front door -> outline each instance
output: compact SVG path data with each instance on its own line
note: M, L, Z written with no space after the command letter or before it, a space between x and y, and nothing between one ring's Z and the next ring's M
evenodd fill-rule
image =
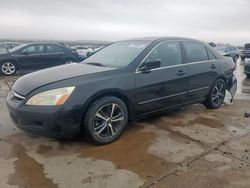
M20 49L17 53L12 55L14 56L18 59L20 68L23 69L28 69L33 70L42 68L44 66L42 66L44 62L43 56L44 50L44 45L31 45L26 47L22 49Z
M168 108L182 104L185 102L186 93L187 89L187 79L185 79L188 75L187 65L183 64L182 59L182 55L181 48L179 42L175 41L168 41L161 43L152 50L138 69L136 73L136 111L139 113L144 113L165 108ZM143 65L144 62L154 61L157 60L161 60L161 67L159 68L153 69L147 73L143 73L140 69Z

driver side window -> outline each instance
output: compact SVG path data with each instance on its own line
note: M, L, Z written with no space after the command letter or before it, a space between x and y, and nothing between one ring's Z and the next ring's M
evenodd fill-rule
M165 42L158 45L150 54L145 61L145 62L152 61L160 60L161 62L161 67L171 66L175 65L182 64L182 58L181 49L179 43L180 42L171 41L169 42Z
M33 54L40 54L44 52L44 46L42 45L31 45L33 46L29 46L22 50L22 53Z

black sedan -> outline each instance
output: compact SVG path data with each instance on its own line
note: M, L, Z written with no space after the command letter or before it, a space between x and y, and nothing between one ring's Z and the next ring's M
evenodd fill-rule
M166 37L168 38L143 38L116 42L95 53L82 63L73 63L32 73L19 78L14 84L7 98L7 104L11 118L16 126L28 132L57 137L74 137L81 133L91 141L98 144L106 144L112 142L120 136L129 121L153 113L164 110L170 110L185 105L197 103L202 103L208 108L214 109L220 107L224 100L226 89L234 96L237 82L233 74L234 64L232 59L221 55L208 45L197 40Z
M23 44L9 50L4 53L0 53L0 65L1 69L0 70L2 74L7 75L12 75L21 70L34 70L46 68L55 66L60 65L71 62L78 62L78 55L76 51L69 48L63 45L54 43L30 43L28 44Z

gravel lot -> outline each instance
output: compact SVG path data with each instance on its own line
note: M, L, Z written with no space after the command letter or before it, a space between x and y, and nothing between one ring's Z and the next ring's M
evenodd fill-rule
M10 77L0 77L0 188L7 188L17 187L22 188L71 188L100 187L104 188L119 187L129 188L138 187L150 187L201 188L243 187L250 188L250 118L244 117L245 111L250 112L250 79L246 79L243 70L242 62L239 61L236 73L239 84L236 99L232 104L226 103L218 110L209 110L201 105L195 105L145 119L132 124L119 140L111 144L103 146L95 146L88 143L83 139L66 140L60 141L28 134L14 127L11 122L5 104L5 98L11 84L18 76Z

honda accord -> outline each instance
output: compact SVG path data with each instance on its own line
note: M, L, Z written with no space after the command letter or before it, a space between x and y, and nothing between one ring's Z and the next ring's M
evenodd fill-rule
M129 121L144 117L149 114L165 110L170 110L182 106L197 103L203 103L207 108L214 109L219 108L223 102L227 89L234 96L236 89L237 81L233 74L234 64L232 58L222 56L206 43L191 39L170 37L163 38L142 38L115 42L97 52L81 63L72 63L28 74L18 79L13 85L7 97L7 104L11 118L16 126L25 131L54 137L74 137L78 135L83 135L89 140L97 144L106 144L115 140L121 135Z
M41 43L36 43L22 44L18 46L8 50L4 53L0 53L0 73L6 75L12 75L21 70L36 70L61 65L67 63L73 62L77 62L79 57L76 51L65 46L60 44L54 43L47 43L39 42Z

